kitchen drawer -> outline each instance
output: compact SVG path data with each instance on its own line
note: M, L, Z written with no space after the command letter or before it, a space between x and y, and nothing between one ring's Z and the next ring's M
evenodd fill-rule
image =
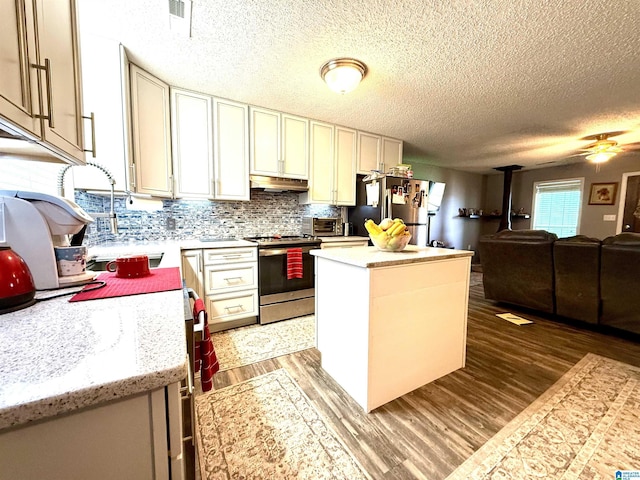
M210 325L258 315L258 289L240 291L206 296L206 301L209 323Z
M258 288L258 275L256 262L248 263L237 263L214 265L209 265L204 268L204 274L205 294L209 295L242 289Z
M209 265L235 262L233 263L242 262L248 262L252 261L257 262L257 247L243 247L239 248L230 248L208 249L203 250L204 256L204 265Z

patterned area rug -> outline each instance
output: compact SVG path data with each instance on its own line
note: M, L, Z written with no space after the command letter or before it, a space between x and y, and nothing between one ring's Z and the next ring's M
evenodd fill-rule
M587 354L553 386L505 427L449 476L447 480L476 479L615 479L617 471L640 469L640 369L626 364L593 354Z
M315 347L315 315L310 315L263 325L254 325L213 333L211 337L220 366L221 371L243 366L310 348Z
M202 480L241 479L338 479L353 480L370 478L312 405L309 399L283 368L234 385L196 397L197 438Z

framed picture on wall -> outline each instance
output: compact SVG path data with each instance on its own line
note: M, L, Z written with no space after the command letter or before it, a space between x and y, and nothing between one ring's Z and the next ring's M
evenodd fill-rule
M614 205L618 186L618 182L612 182L610 183L592 183L590 188L589 205Z

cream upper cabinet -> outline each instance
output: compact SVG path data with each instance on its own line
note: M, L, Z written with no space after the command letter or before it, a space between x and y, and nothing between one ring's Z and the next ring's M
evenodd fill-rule
M133 64L130 64L131 102L131 113L133 156L130 167L131 173L129 180L130 188L134 192L163 197L172 197L172 172L170 126L169 85Z
M308 179L309 167L309 122L307 119L282 113L281 118L282 146L282 172L284 177L303 179Z
M0 1L0 16L2 28L0 28L0 84L0 118L13 123L38 137L41 137L41 121L37 116L39 112L38 100L37 71L29 64L38 63L33 6L32 2L22 0Z
M213 198L213 119L213 99L209 96L172 88L171 93L171 115L172 133L173 169L175 180L175 197L208 198Z
M320 122L310 121L310 171L309 190L299 195L301 203L318 203L336 205L355 205L356 145L357 131Z
M334 125L313 121L310 121L310 170L309 187L308 191L300 194L300 203L318 203L331 204L333 200L334 188L333 183L334 141L335 129Z
M383 168L381 164L381 148L382 138L378 135L358 131L357 136L357 173L362 174L368 174L373 170L382 170Z
M0 16L2 23L0 30L0 65L2 72L0 80L0 117L3 124L17 133L29 136L58 158L70 163L81 164L85 162L83 131L83 114L79 43L77 27L77 12L75 0L5 0L0 7Z
M82 74L83 83L84 103L86 110L95 113L95 127L92 134L91 128L85 129L85 144L89 150L95 148L96 158L87 153L87 160L107 169L116 182L114 187L116 191L123 192L127 190L126 175L127 160L126 149L126 124L123 112L122 63L124 52L120 43L114 40L92 35L89 31L81 30ZM110 190L110 184L105 174L93 166L89 166L82 168L73 168L66 173L73 176L74 187L93 190Z
M76 2L72 0L39 0L37 3L39 51L41 64L44 68L40 74L44 81L46 95L44 95L50 119L43 123L43 137L46 142L71 155L80 163L84 163L85 159L83 131L83 114L79 40L78 35Z
M356 177L357 131L341 127L335 127L334 187L334 199L333 204L346 206L355 205L356 199L355 183Z
M289 178L308 179L308 120L304 118L250 106L250 148L251 174Z
M221 200L250 200L249 171L249 135L248 106L243 104L215 98L213 103L214 113L214 136L213 140L214 150L214 198Z
M381 150L382 156L382 162L384 166L385 171L388 171L390 167L395 166L402 163L403 147L403 142L396 139L382 137L382 146Z

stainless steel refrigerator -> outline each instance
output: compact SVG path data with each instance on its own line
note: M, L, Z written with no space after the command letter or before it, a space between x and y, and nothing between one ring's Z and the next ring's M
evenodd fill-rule
M373 178L358 176L356 188L356 206L348 209L349 222L353 225L354 235L367 236L368 234L364 226L365 219L372 219L377 223L386 218L402 218L412 236L410 243L419 246L425 246L430 242L429 217L433 215L438 211L443 197L445 184L440 182L401 177L387 176L380 178Z

